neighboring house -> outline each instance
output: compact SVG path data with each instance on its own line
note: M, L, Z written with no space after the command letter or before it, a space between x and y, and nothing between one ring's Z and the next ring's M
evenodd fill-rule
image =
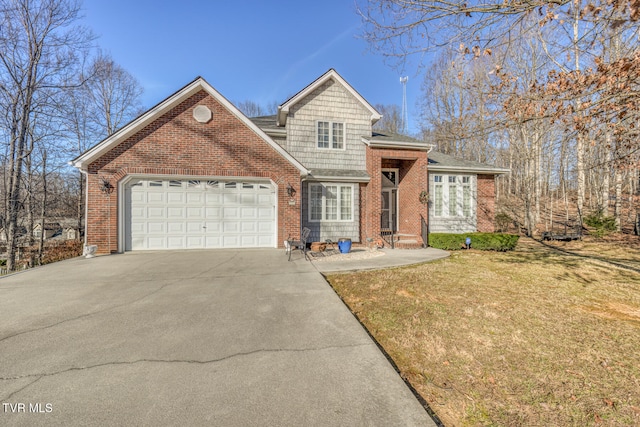
M380 114L334 70L330 70L278 107L278 115L249 119L203 79L198 78L150 110L72 161L87 177L87 209L86 244L98 246L98 254L133 250L258 247L282 247L288 237L297 237L304 225L312 230L311 238L316 241L345 238L358 242L377 237L387 229L418 237L429 215L428 193L446 191L436 186L430 190L429 157L432 146L408 137L372 131L372 125L381 118ZM480 230L493 231L493 197L473 187L471 213L484 212L475 222ZM502 171L486 167L481 175L476 169L471 185ZM454 167L448 173L459 173Z
M27 228L23 226L18 226L16 232L18 237L18 241L23 244L27 239L28 235ZM0 243L6 243L8 240L8 230L4 227L0 227Z
M45 222L44 227L44 233L43 230L42 223L38 222L38 223L34 225L32 232L34 238L39 239L43 236L44 240L50 239L56 235L61 233L62 229L59 223L55 222Z

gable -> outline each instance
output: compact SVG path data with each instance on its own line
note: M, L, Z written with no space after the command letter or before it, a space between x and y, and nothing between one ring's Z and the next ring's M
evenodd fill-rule
M278 107L277 120L278 126L285 126L288 116L291 111L298 103L302 102L310 95L329 82L333 82L338 84L368 112L369 118L371 125L381 119L381 114L370 104L332 68L316 80Z
M70 164L82 170L87 170L92 163L105 163L116 157L117 153L132 147L136 141L144 137L153 136L154 131L170 123L179 128L186 129L190 127L193 131L188 136L225 138L232 130L252 133L254 137L262 142L299 170L304 175L308 172L306 168L276 143L225 98L203 79L199 77L195 80L113 134L70 162ZM188 105L193 105L194 100L200 100L209 99L208 109L216 113L209 119L204 111L195 111L195 106L185 115ZM224 133L214 135L210 132L212 128ZM220 117L225 117L224 123L217 122ZM200 131L194 129L198 126L193 123L202 125ZM204 112L204 117L195 117ZM179 117L178 122L172 121ZM204 120L201 124L199 119ZM207 127L209 123L214 124Z

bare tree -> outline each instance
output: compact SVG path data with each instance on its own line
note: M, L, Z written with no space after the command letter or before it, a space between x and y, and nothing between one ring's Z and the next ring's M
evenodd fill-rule
M83 89L89 99L89 110L87 111L89 118L104 137L109 136L125 124L143 112L141 101L143 90L137 79L119 65L109 56L99 52L93 61L86 79L86 84Z
M47 104L48 99L56 93L54 89L62 86L67 74L73 72L78 62L78 55L87 48L91 38L89 33L77 25L80 7L74 0L0 0L0 103L6 112L2 138L7 146L7 162L6 205L8 250L7 268L12 271L15 267L15 256L18 234L18 218L21 207L20 200L25 157L29 156L29 135L35 133L33 117L36 107Z
M400 133L402 129L402 115L401 108L397 105L390 105L376 104L375 106L376 110L382 114L382 119L377 122L374 126L375 129L383 130L395 133Z
M127 71L119 65L108 55L99 52L93 60L86 74L75 76L69 84L60 108L64 113L64 123L69 145L66 151L74 157L79 155L101 140L109 136L143 112L141 97L143 90L138 81ZM84 215L84 197L85 191L83 174L78 171L76 190L75 214L78 230L82 227Z

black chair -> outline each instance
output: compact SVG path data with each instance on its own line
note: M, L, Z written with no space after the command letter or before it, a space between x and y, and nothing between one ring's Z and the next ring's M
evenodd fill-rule
M291 261L292 252L295 250L299 250L303 252L305 260L309 260L307 253L307 243L311 230L308 228L304 227L301 236L299 240L287 239L287 246L286 250L288 254L288 260Z

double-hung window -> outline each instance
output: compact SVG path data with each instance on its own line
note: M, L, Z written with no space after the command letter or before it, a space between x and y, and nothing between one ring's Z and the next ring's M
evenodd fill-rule
M309 184L309 221L353 221L353 186L349 185L327 184Z
M317 121L317 147L321 149L339 149L341 150L345 148L345 123L325 121Z

